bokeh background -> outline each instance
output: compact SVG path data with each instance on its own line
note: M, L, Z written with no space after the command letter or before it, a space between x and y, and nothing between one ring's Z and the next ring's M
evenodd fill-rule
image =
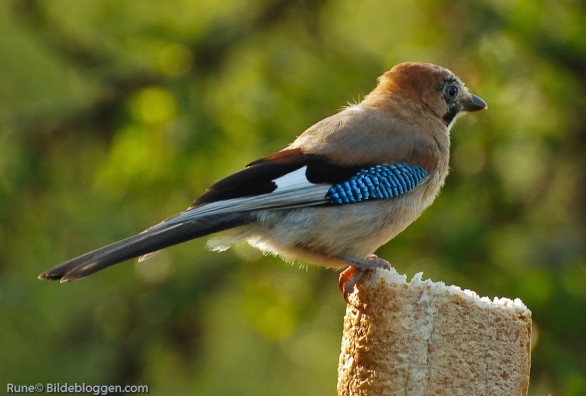
M441 195L423 217L379 252L409 277L422 270L426 277L478 291L480 295L520 297L533 312L535 333L530 395L586 395L586 6L582 1L482 0L467 1L303 0L178 0L158 1L110 0L3 0L0 7L0 383L75 382L93 384L148 384L152 394L201 395L334 395L344 307L335 272L283 262L241 245L220 255L206 250L204 239L175 247L142 264L130 262L78 282L64 285L38 281L35 276L49 266L141 230L181 210L213 182L264 155L281 149L308 126L370 92L378 76L398 62L413 60L435 62L453 70L489 104L489 110L462 118L452 131L452 170Z

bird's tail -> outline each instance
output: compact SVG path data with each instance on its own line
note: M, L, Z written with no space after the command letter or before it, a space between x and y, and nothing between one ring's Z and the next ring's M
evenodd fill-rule
M227 213L220 215L206 216L179 222L165 221L160 224L150 228L141 233L89 252L61 264L39 275L39 279L48 280L58 280L62 283L82 278L103 269L129 259L145 255L179 243L245 224L251 221L250 215L239 213Z

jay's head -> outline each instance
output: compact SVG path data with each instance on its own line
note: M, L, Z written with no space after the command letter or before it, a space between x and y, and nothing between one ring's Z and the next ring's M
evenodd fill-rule
M379 78L379 84L372 93L378 104L389 103L395 103L401 106L416 107L417 111L427 112L442 120L446 126L450 126L460 113L470 111L477 111L487 108L487 104L479 97L470 93L460 79L449 70L433 64L409 62L398 64Z

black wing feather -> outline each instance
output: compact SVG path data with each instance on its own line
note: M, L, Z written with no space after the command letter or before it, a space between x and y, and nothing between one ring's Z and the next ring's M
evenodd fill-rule
M246 168L223 179L209 187L207 191L192 204L191 208L217 201L269 193L275 190L277 186L274 180L307 165L306 176L311 183L320 184L335 184L349 179L359 171L373 165L367 163L354 166L343 166L336 164L321 156L303 153L299 148L283 150L248 164Z

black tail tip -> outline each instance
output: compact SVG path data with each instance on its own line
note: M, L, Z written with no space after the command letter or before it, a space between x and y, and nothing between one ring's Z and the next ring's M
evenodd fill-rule
M45 272L38 275L38 279L41 280L56 280L60 278L51 275L50 273Z
M61 283L63 283L71 281L71 279L67 279L64 275L65 274L57 273L53 273L49 271L47 272L41 273L38 277L39 280L58 281Z

